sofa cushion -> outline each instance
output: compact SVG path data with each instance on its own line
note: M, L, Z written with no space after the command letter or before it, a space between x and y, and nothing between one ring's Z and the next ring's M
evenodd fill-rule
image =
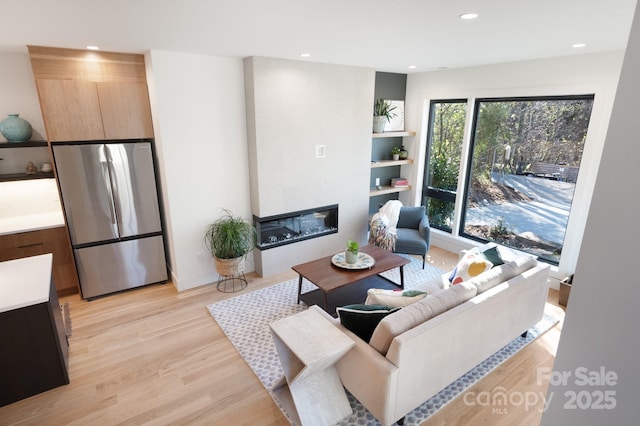
M464 281L463 283L456 285L433 294L383 318L379 323L373 332L369 344L382 354L386 355L392 341L395 337L416 326L474 297L477 293L477 287Z
M364 341L369 342L372 334L377 325L383 318L399 309L380 305L373 305L355 304L336 308L341 324L354 333Z
M367 293L367 298L364 303L367 305L381 305L391 307L404 307L420 300L427 296L427 292L415 290L399 290L377 289L369 289Z
M514 259L481 274L469 280L470 284L474 285L477 289L478 294L482 293L497 285L498 284L508 280L537 265L537 259L533 256L527 255L523 255Z
M493 267L493 265L481 252L478 248L472 248L465 253L451 273L449 279L452 284L458 284L479 275Z

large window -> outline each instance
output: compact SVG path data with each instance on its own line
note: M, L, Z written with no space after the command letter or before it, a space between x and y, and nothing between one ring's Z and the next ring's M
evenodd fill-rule
M440 229L451 232L453 226L455 201L459 175L467 105L466 100L449 100L445 101L432 101L430 108L430 124L428 138L427 168L425 166L425 173L422 204L426 206L431 226Z
M537 255L541 259L553 264L559 263L592 108L593 95L585 96L475 99L469 157L467 162L464 200L460 215L460 227L456 234L480 241L492 241ZM446 117L432 105L429 150L425 183L434 187L435 176L444 175L455 190L449 168L456 160L437 159L433 154L442 142L436 136L441 129L458 126L460 119L452 115L448 124L438 123L438 118ZM437 224L441 220L438 212L432 213L432 200L425 196L425 202ZM448 209L441 208L442 215L448 214L445 223L453 223L453 210L450 204ZM449 148L449 156L455 152ZM455 100L455 104L464 104Z

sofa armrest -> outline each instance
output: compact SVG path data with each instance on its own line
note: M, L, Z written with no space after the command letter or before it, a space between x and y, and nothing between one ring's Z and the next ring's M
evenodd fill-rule
M337 362L336 366L343 385L380 421L384 424L390 424L397 420L394 416L394 410L397 392L397 384L399 371L397 367L363 340L340 324L339 320L332 317L314 304L310 308L315 309L324 314L338 328L355 342L355 346L350 350Z

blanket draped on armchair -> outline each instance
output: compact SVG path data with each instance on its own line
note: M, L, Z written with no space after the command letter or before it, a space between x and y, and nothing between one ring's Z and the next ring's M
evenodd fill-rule
M397 200L390 200L381 207L378 213L374 214L370 223L370 229L368 243L372 244L389 251L393 251L397 238L396 226L398 221L400 209L403 204Z

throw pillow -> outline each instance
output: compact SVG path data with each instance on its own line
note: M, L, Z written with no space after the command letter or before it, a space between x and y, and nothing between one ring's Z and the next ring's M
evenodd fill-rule
M482 253L486 259L492 263L494 267L497 266L501 265L505 263L501 256L497 246L494 246L486 250L482 251Z
M401 308L394 308L381 305L373 305L355 304L336 308L341 324L346 328L368 343L374 330L380 321L388 315L400 309Z
M450 275L449 280L452 284L458 284L479 275L487 270L491 269L493 265L480 251L478 248L472 248L466 252L464 256L460 260Z
M367 293L367 298L364 305L381 305L391 307L404 307L420 300L427 296L426 292L415 290L398 290L376 289L369 289Z

